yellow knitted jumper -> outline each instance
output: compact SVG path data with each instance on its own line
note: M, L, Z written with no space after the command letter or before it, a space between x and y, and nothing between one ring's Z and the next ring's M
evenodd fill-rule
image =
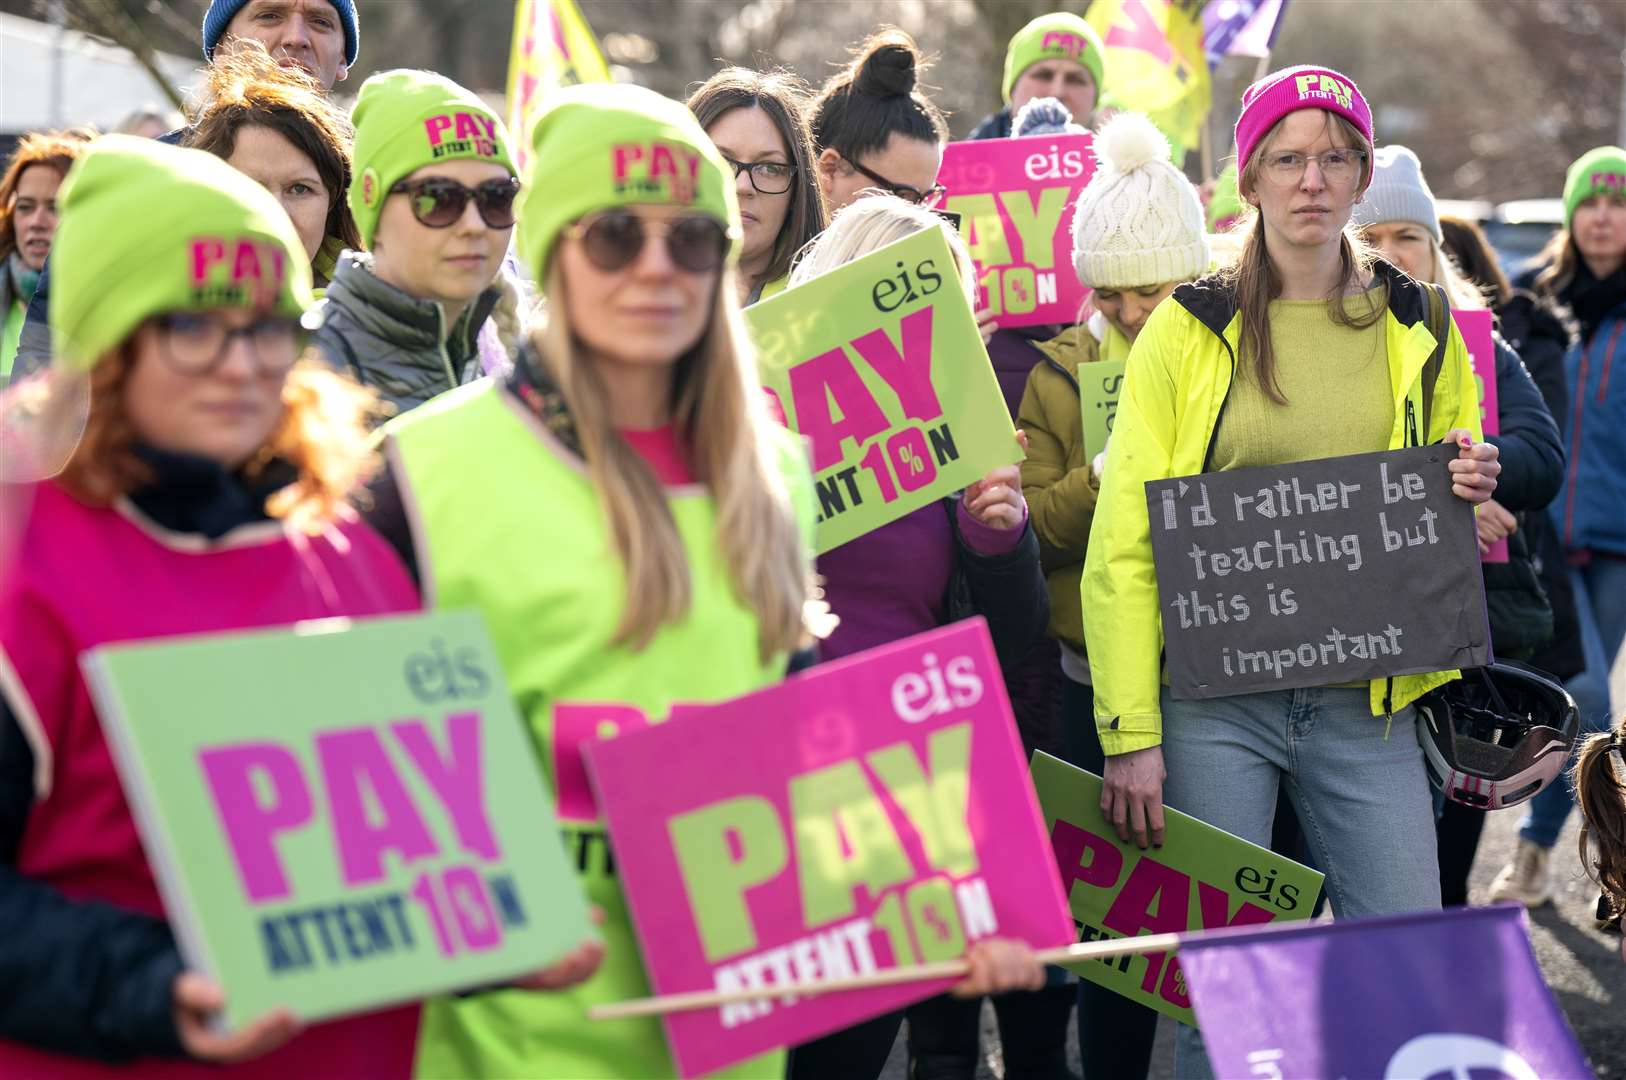
M1219 420L1210 469L1221 471L1386 450L1395 414L1382 320L1365 329L1354 329L1331 321L1328 300L1294 301L1271 301L1269 316L1277 382L1288 403L1274 403L1240 361ZM1381 287L1345 299L1346 311L1353 315L1384 308L1385 298Z

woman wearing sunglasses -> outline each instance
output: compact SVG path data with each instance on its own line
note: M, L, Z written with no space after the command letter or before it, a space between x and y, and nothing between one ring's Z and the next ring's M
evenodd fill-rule
M402 413L482 373L481 332L491 318L517 339L518 290L500 271L515 220L514 204L519 188L505 127L477 96L435 73L398 69L373 76L362 85L355 108L355 178L347 197L366 251L342 254L324 299L308 318L316 345L330 364L353 375Z
M585 1008L650 991L600 814L582 777L579 745L623 705L660 720L675 704L716 702L777 681L802 638L813 515L811 473L800 442L770 419L739 314L734 262L740 230L732 172L689 110L648 90L623 84L562 89L535 122L517 252L548 296L546 315L517 354L510 376L467 385L385 427L388 471L374 490L370 517L417 571L429 604L482 612L558 800L563 837L590 899L603 910L607 961L597 977L549 1003L507 991L428 1007L418 1069L432 1076L673 1076L674 1070L658 1020L584 1023ZM743 1064L729 1075L763 1077L781 1074L782 1054ZM469 467L481 460L504 462L501 472Z
M917 87L917 77L926 64L911 36L901 30L890 28L871 35L859 46L855 59L828 80L812 107L811 129L818 152L818 181L831 215L864 194L878 190L917 204L933 205L944 190L936 183L949 133L942 112Z
M743 230L738 261L740 300L746 306L784 289L793 256L825 227L821 193L814 179L814 153L805 113L808 89L800 77L786 71L762 72L733 66L715 74L691 95L687 103L733 171Z

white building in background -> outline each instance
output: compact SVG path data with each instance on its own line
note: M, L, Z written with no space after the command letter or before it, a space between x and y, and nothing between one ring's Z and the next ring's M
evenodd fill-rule
M0 137L88 123L107 131L135 109L151 105L167 111L173 106L145 69L125 49L72 30L65 30L46 22L0 13ZM184 94L200 83L203 65L201 49L191 57L159 52L156 64Z

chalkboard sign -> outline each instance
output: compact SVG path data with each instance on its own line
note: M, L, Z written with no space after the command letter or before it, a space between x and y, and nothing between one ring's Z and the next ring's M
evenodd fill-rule
M1492 658L1472 507L1452 494L1447 462L1456 456L1455 446L1439 445L1152 481L1145 484L1171 691L1179 699L1212 698L1267 690L1309 687L1488 664Z

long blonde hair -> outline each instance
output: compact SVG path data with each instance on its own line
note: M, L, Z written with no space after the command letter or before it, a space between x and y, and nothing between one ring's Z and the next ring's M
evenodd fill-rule
M1558 296L1573 283L1582 257L1569 229L1565 228L1554 233L1537 257L1543 267L1533 281L1534 292L1551 297Z
M798 527L783 470L778 463L774 425L755 374L754 352L741 318L731 269L719 281L707 330L696 346L676 363L672 405L672 425L690 449L694 474L709 490L716 505L717 557L730 574L736 598L757 616L760 654L763 663L802 642L804 604L811 592L811 559ZM648 645L662 625L682 621L691 607L693 585L683 543L659 478L613 426L607 387L564 318L567 284L557 259L546 276L547 313L529 335L534 349L566 400L626 578L625 608L614 640L638 651Z
M1239 373L1249 376L1277 404L1288 403L1276 377L1276 360L1271 340L1268 304L1282 294L1284 283L1267 250L1263 213L1256 215L1237 262L1218 274L1237 294L1241 321L1238 363ZM1329 319L1339 325L1360 329L1376 324L1384 312L1374 304L1368 313L1351 314L1341 300L1359 289L1373 259L1369 250L1351 228L1344 229L1340 242L1341 271L1339 280L1327 296ZM1336 127L1351 147L1365 151L1360 180L1362 190L1370 179L1373 166L1373 145L1356 126L1341 116L1327 112L1327 123ZM1257 145L1238 178L1239 193L1245 196L1257 190L1267 148L1284 121L1278 121Z

